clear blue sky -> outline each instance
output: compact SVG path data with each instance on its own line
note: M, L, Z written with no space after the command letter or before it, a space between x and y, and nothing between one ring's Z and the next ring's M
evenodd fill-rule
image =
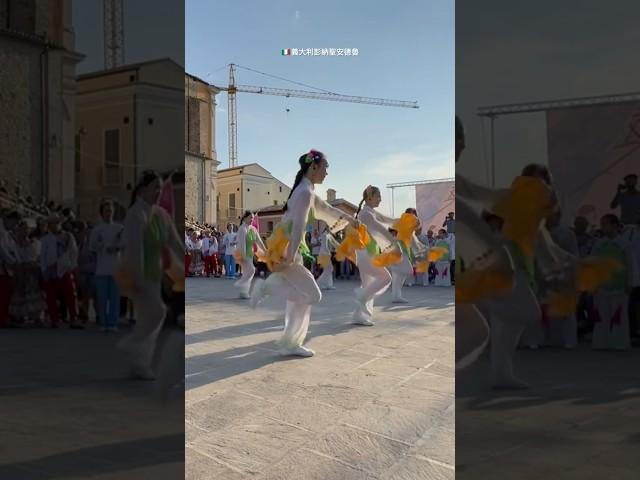
M390 195L384 187L387 183L451 177L454 173L453 146L454 85L454 1L439 0L374 3L366 0L317 2L305 0L269 2L255 0L219 3L202 0L187 0L185 15L186 42L185 61L187 71L214 84L227 85L227 64L233 63L341 94L418 101L420 109L398 108L238 93L238 155L240 164L258 162L284 182L291 184L296 173L298 156L312 148L325 151L330 161L329 175L319 192L323 194L326 188L336 188L339 197L358 203L363 189L370 183L383 188L383 211L390 212ZM228 167L227 98L223 93L218 96L216 139L220 168ZM359 48L358 57L289 57L280 55L283 48ZM300 89L296 85L239 69L237 83L241 84ZM415 205L414 188L396 190L396 211Z

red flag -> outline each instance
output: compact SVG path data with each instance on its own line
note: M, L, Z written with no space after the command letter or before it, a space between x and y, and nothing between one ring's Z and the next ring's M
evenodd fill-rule
M163 188L158 200L158 205L166 211L173 219L175 212L175 203L172 176L170 176L168 180L164 182Z

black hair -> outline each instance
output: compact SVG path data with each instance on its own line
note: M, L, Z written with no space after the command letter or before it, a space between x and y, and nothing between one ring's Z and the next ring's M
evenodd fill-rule
M246 210L241 218L240 223L244 222L244 219L248 217L248 216L252 216L254 214L251 211L247 210Z
M369 185L363 192L362 198L358 206L358 208L356 212L355 217L357 217L360 212L363 205L367 198L375 193L375 192L380 193L380 191L378 187Z
M625 181L629 179L637 179L638 177L638 175L634 173L629 173L631 174L627 174L624 178Z
M409 213L414 215L417 216L417 210L413 208L407 208L405 211L405 213Z
M294 191L302 180L302 179L307 172L312 163L319 164L322 160L326 158L322 152L311 149L310 152L304 154L300 156L298 160L300 168L296 175L294 183L290 193L285 203L283 208L283 212L286 212L288 209L288 201L291 197Z
M145 170L142 174L138 182L132 192L131 201L129 206L131 207L135 202L138 194L141 189L149 185L155 181L161 179L160 175L154 170Z
M552 184L551 183L551 176L549 171L547 167L543 165L539 164L529 164L524 167L521 173L521 176L528 177L536 177L541 176L548 185Z

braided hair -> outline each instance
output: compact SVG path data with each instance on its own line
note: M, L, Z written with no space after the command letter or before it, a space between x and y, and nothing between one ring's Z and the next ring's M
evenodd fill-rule
M327 157L321 152L313 149L306 153L300 156L298 160L300 167L299 171L297 172L293 186L285 204L283 208L283 212L286 212L288 209L288 202L292 195L295 190L302 180L305 175L312 164L320 164Z
M358 206L358 208L356 212L355 217L357 217L360 212L362 207L364 203L367 199L372 197L375 194L380 192L379 188L371 185L369 185L363 192L362 198Z
M161 180L161 176L154 170L145 170L142 174L138 182L132 192L131 201L129 207L130 207L135 203L137 196L141 189L150 185L156 180Z
M253 215L253 213L251 211L247 210L247 212L246 210L241 218L240 223L242 224L246 218Z

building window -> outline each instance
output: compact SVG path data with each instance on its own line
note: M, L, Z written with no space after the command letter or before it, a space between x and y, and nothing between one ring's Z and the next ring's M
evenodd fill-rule
M274 225L273 221L268 221L267 224L267 231L272 233Z
M278 201L276 200L274 200L274 206L277 206L278 205Z
M120 129L111 129L104 132L104 163L105 173L104 182L108 185L117 185L121 183L120 172Z
M282 192L282 188L281 185L279 188L279 192Z

